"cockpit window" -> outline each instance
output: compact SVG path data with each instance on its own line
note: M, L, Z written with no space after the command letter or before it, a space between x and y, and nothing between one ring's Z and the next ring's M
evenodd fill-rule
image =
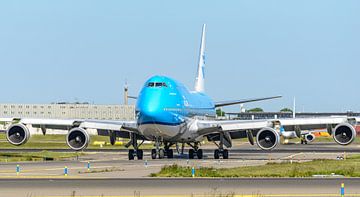
M168 87L165 82L149 82L147 86L148 87Z

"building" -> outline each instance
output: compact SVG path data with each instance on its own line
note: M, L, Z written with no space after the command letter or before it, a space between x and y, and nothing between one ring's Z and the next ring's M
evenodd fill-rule
M109 120L135 120L135 109L134 105L105 105L83 104L62 103L60 104L0 104L0 117L6 117L29 118L46 118L69 119L86 119Z
M98 105L82 103L57 103L55 104L0 104L0 117L5 118L38 118L61 119L85 119L108 120L135 120L135 105ZM31 134L42 134L41 129L29 127ZM68 131L58 130L52 130L51 133L54 134L66 134ZM9 125L7 125L4 123L0 123L0 130L4 131ZM89 130L90 133L95 134L97 130Z

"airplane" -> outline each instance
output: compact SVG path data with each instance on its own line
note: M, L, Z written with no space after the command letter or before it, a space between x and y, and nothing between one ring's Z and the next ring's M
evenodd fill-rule
M30 137L29 125L35 128L40 128L45 136L48 129L59 129L68 130L66 137L66 142L69 147L77 152L83 150L89 145L90 135L87 129L96 129L98 135L110 136L110 141L113 145L118 137L129 139L128 148L128 159L133 161L136 157L139 161L143 159L143 151L140 147L145 140L153 141L155 148L151 150L151 159L174 158L172 146L180 144L192 147L188 151L188 159L203 159L203 151L200 147L200 142L206 139L218 146L214 151L214 159L229 159L229 150L232 146L232 140L246 137L253 146L255 142L259 148L265 150L272 150L279 144L281 135L280 128L290 131L298 131L322 128L327 128L337 143L341 145L348 145L356 138L354 126L359 119L355 117L338 117L304 118L259 120L217 120L215 110L220 107L278 98L281 96L214 102L205 92L205 35L206 25L204 24L202 30L198 65L194 89L192 92L180 82L166 76L153 76L146 81L137 97L136 110L136 117L134 121L106 120L58 119L6 118L0 118L0 121L7 122L11 125L6 130L7 141L14 145L21 145L26 143Z

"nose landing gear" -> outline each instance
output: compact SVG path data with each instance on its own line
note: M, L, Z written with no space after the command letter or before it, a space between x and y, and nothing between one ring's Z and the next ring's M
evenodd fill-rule
M155 149L152 149L151 154L151 158L154 159L159 158L157 159L162 159L166 157L170 159L174 157L173 154L173 150L169 148L175 144L176 143L165 142L164 144L164 148L159 148L161 147L163 142L159 139L156 139L155 142Z

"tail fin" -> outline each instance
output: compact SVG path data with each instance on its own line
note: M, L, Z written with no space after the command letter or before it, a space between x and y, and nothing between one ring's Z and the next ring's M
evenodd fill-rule
M293 118L297 118L295 117L296 115L296 99L294 96L293 103L293 116L292 114Z
M205 90L204 84L205 76L204 69L205 71L205 38L206 24L204 24L202 30L202 34L200 47L199 60L198 66L197 75L195 83L195 91L200 92L204 92Z

